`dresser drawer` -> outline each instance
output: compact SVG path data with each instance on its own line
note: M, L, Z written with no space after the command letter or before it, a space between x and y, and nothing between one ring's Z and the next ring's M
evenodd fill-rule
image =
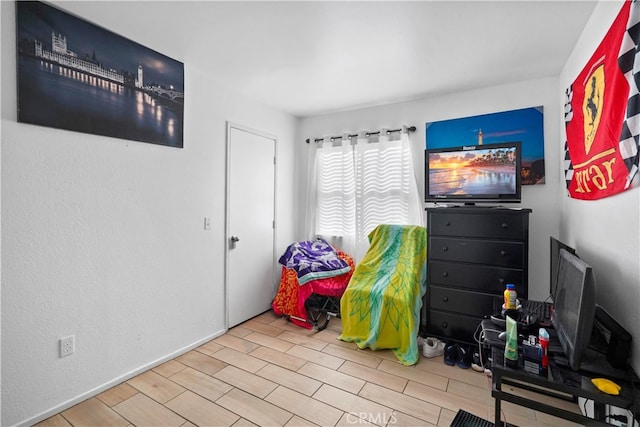
M460 236L499 239L506 239L523 240L528 230L528 216L512 214L470 214L466 213L434 212L429 215L429 219L428 230L430 235Z
M500 295L467 291L451 288L433 286L429 286L428 293L428 304L431 309L461 313L468 315L482 317L494 314L494 302Z
M506 284L513 283L520 298L527 298L528 282L528 263L529 219L530 209L512 209L485 206L435 207L426 209L428 234L427 262L427 292L424 299L421 326L424 333L446 340L477 344L473 336L483 317L493 314L494 308L499 306Z
M470 316L439 311L437 310L430 310L427 319L427 335L430 336L432 335L438 337L469 343L478 344L474 339L474 333L480 324L482 319Z
M523 242L512 242L492 240L467 239L461 238L439 237L431 236L429 239L429 246L428 251L430 258L436 260L463 261L469 263L473 263L484 264L514 268L522 268L524 264L525 247Z
M456 287L496 294L502 294L507 283L512 283L516 285L516 291L521 298L529 298L525 290L527 281L523 269L518 269L461 263L430 260L428 264L428 273L429 283Z

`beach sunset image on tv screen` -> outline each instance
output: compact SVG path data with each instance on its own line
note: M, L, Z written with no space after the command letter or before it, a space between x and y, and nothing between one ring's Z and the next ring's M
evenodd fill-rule
M461 150L432 152L428 154L429 193L433 196L444 195L510 194L515 194L517 190L516 172L517 174L516 147L498 147L494 148L484 148L468 151Z

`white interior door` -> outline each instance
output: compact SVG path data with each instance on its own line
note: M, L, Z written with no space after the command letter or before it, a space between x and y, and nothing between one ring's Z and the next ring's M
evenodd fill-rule
M275 293L275 259L274 255L275 237L275 157L276 138L235 124L228 123L227 130L227 227L226 233L227 251L226 263L227 327L230 328L269 309Z

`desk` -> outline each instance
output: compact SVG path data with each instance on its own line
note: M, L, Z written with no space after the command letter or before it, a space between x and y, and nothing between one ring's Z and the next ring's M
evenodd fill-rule
M495 426L501 425L501 404L503 400L546 413L584 425L611 425L605 422L604 410L605 404L630 410L634 416L636 414L634 402L637 397L638 393L630 382L615 380L622 388L620 395L615 396L602 393L591 383L591 379L599 376L581 372L577 372L557 364L551 359L547 376L540 376L524 371L521 357L518 370L504 366L504 342L502 346L489 344L492 360L491 368L492 374L492 395L495 400ZM579 396L594 401L596 420L528 398L513 394L502 388L503 383L509 385L562 399L576 402Z

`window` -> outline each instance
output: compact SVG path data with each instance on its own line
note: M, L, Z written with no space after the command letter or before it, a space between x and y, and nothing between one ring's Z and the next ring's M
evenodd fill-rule
M383 137L371 139L360 137L354 143L346 138L340 143L325 142L317 148L315 160L315 201L310 208L315 208L315 221L313 233L333 240L334 244L354 256L358 261L368 249L368 234L379 224L408 224L423 225L422 205L417 189L408 134L404 131L394 139Z

